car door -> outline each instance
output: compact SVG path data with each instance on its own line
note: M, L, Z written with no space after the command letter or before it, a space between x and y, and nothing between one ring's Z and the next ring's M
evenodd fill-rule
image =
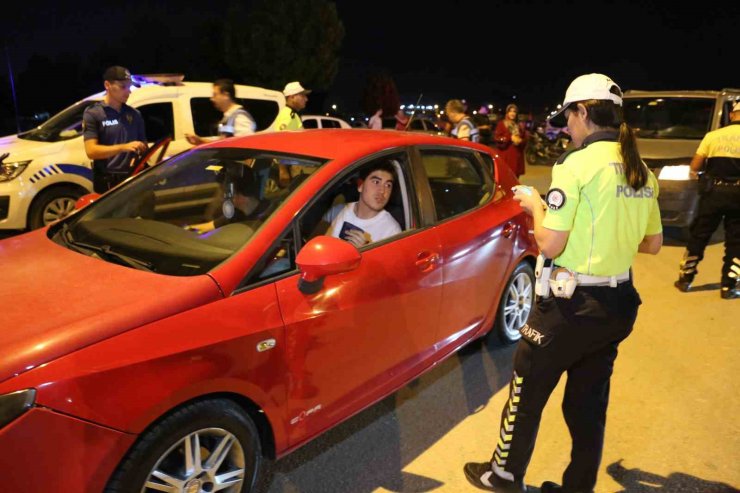
M421 148L416 156L424 171L431 192L435 215L435 226L442 242L443 270L444 277L443 308L441 312L438 339L440 343L455 346L478 330L483 322L497 304L497 294L505 281L512 255L515 236L515 226L512 218L516 211L494 196L495 188L490 170L494 163L486 163L477 152L444 148Z
M408 161L404 153L391 153L373 159L393 161L398 166L397 189L403 196L399 197L406 210L405 230L393 237L361 248L361 261L356 270L326 277L321 290L310 296L298 289L298 273L276 281L276 289L286 330L286 356L288 369L289 433L293 444L320 431L366 406L397 388L428 364L433 354L442 295L441 246L439 237L433 228L419 229ZM319 196L304 212L303 217L309 217L314 207L326 208L331 205L325 196ZM337 188L354 174L351 169L333 182ZM311 229L299 219L296 228Z

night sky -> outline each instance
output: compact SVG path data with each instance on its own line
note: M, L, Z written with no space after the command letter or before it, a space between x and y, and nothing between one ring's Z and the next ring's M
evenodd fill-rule
M692 3L689 7L677 7L676 2L638 1L605 2L529 1L445 1L441 7L431 7L429 2L376 0L337 0L336 5L346 31L341 53L340 71L332 87L323 96L324 107L334 103L349 110L358 109L359 96L369 73L385 69L394 77L404 103L413 103L423 93L423 104L443 103L450 98L468 99L473 104L493 103L503 105L515 99L523 108L538 111L561 100L569 81L582 73L601 72L610 76L624 89L718 89L740 85L740 1ZM4 44L16 73L34 52L52 58L65 50L83 54L95 48L99 38L114 43L127 26L120 22L121 9L142 9L136 2L113 2L118 10L112 11L108 2L57 2L28 0L17 14L3 14ZM163 18L177 35L194 35L192 25L205 15L218 16L218 2L146 2L155 18ZM7 56L3 56L0 75L7 76ZM65 94L59 94L61 107L73 102Z

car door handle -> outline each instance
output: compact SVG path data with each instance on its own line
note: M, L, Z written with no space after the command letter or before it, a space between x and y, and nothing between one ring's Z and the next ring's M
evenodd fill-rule
M508 238L514 233L515 229L516 229L514 224L510 222L507 222L504 226L502 233L504 237Z
M440 255L435 252L426 251L418 253L415 265L423 272L428 272L434 269L436 264L440 262Z

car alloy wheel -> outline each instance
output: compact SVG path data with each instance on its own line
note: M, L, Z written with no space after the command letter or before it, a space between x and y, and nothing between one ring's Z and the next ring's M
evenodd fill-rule
M241 491L245 473L245 457L243 449L234 435L221 428L206 428L190 433L164 453L157 462L146 480L142 493L163 490L181 493L194 493L222 491L226 493L237 493Z
M151 493L165 491L176 493L252 493L260 489L265 462L257 429L251 418L234 402L223 398L192 403L174 411L143 434L121 463L109 482L104 493Z
M506 342L514 342L522 338L519 330L528 320L534 301L534 276L532 268L528 263L522 261L513 272L502 295L497 321L499 335Z
M43 211L42 216L43 224L47 225L55 221L65 217L74 211L76 200L70 197L59 197L47 204Z

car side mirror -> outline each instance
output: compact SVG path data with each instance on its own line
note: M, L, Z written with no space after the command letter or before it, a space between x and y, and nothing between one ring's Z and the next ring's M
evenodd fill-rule
M75 204L75 211L83 208L99 198L101 194L95 193L89 193L78 198Z
M310 241L301 249L296 258L296 263L301 273L298 283L299 290L304 294L313 294L319 291L323 286L325 276L348 272L357 268L361 260L361 256L358 250L349 242L328 236L318 236Z

